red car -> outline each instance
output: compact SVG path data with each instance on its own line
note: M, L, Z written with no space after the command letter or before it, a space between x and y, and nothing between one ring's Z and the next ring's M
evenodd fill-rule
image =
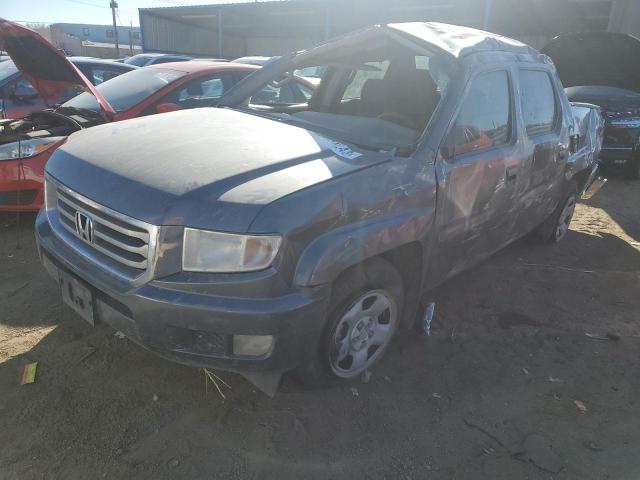
M44 167L49 157L73 132L103 123L124 120L146 115L182 109L213 106L230 87L259 67L234 63L218 63L207 61L190 61L152 66L132 71L105 82L96 87L61 53L37 33L15 23L0 20L0 40L16 65L44 99L53 105L65 88L80 87L86 91L55 108L32 113L24 119L0 121L0 211L38 211L43 204ZM268 85L251 99L253 104L287 104L306 103L313 93L315 86L298 76L291 81Z

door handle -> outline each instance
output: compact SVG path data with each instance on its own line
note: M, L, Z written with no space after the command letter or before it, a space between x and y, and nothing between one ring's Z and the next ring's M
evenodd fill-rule
M506 168L506 179L509 181L515 180L517 177L517 173L518 167L514 165Z

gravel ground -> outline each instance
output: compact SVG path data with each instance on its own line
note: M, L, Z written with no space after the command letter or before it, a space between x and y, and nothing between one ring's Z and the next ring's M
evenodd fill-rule
M0 218L0 479L110 478L145 479L387 478L482 479L639 479L640 417L638 351L640 344L640 183L613 178L595 198L580 203L569 235L559 246L543 247L520 241L475 268L456 277L429 295L437 305L431 338L402 331L367 384L359 382L322 390L306 390L287 378L275 399L267 398L237 375L219 373L231 386L224 401L211 387L206 392L203 372L157 358L102 325L92 329L61 304L57 288L38 263L33 236L33 216L23 216L19 228L13 215ZM38 361L36 383L20 386L23 365ZM587 411L581 412L574 401L581 401Z

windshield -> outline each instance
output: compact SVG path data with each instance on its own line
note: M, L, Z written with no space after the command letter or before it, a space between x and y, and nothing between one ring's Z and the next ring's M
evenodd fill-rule
M442 57L414 52L402 45L385 45L378 50L368 50L344 59L340 50L322 57L323 65L304 64L293 70L296 74L316 76L318 86L309 86L301 100L294 104L281 101L262 101L269 89L269 85L252 95L248 107L283 121L302 124L306 128L364 147L381 150L399 149L403 151L413 149L447 89L451 72L451 65ZM283 78L275 64L271 71L263 69L254 73L250 78L259 79L264 71L264 78ZM294 76L284 75L285 79L275 81L276 85L282 88L293 83Z
M132 71L105 82L96 87L117 113L129 109L164 87L184 76L185 72L167 69L147 68ZM68 107L92 110L98 112L100 108L96 98L90 92L85 92L63 104L62 107Z
M4 61L0 63L0 82L10 77L19 71L13 62L13 61Z

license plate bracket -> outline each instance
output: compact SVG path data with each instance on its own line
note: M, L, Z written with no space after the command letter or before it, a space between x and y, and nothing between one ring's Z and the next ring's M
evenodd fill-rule
M93 326L95 326L94 295L90 288L82 282L66 272L59 270L59 282L63 301L83 319Z

